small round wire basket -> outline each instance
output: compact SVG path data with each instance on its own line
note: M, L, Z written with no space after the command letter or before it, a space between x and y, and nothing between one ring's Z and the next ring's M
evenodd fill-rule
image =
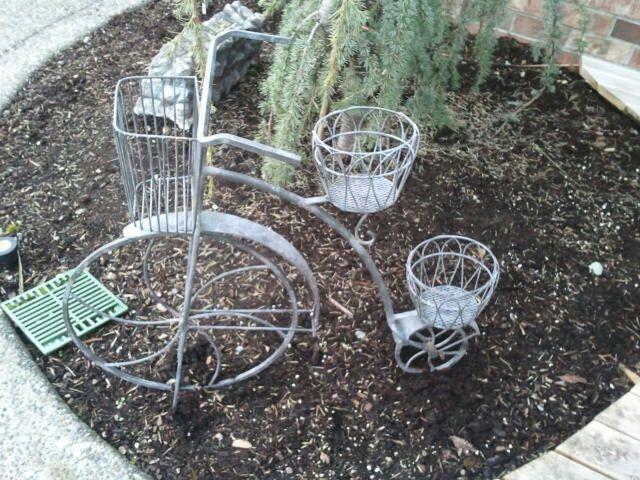
M472 239L460 236L442 235L424 241L412 250L407 260L406 273L409 292L420 318L426 326L447 330L463 328L473 323L489 301L499 279L499 264L492 252L484 245Z
M314 128L312 143L314 161L324 189L329 201L342 211L365 214L377 212L386 209L396 202L407 180L419 146L419 130L413 121L402 113L375 107L353 107L330 113L319 120Z

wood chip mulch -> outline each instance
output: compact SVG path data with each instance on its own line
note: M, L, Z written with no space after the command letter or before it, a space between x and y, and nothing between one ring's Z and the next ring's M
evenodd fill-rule
M368 221L379 237L371 252L390 289L397 311L411 308L404 282L404 262L411 247L438 233L462 233L488 244L502 263L502 277L494 299L478 321L483 332L460 363L447 372L412 375L402 373L394 364L392 339L370 279L343 241L311 216L244 187L217 185L209 205L262 222L286 236L307 258L319 280L323 301L319 336L298 336L284 357L261 375L232 389L185 395L178 413L170 414L168 395L122 383L92 365L72 346L46 358L32 350L35 359L73 410L111 444L152 476L159 479L256 478L416 479L495 478L560 443L631 387L618 365L640 370L640 206L640 126L616 111L573 73L562 72L554 94L546 93L515 116L510 114L533 96L538 68L523 68L531 62L527 48L508 40L500 40L495 66L485 88L477 95L468 91L473 65L464 66L464 88L450 96L458 127L424 133L423 149L399 203ZM166 4L156 3L120 17L54 58L32 78L0 118L0 225L20 225L26 289L76 266L90 251L118 237L127 220L110 123L112 93L118 77L144 72L149 59L178 28ZM258 127L258 85L266 70L263 60L218 108L217 127L253 139ZM133 248L102 264L101 279L140 313L164 313L148 297L138 296L139 252ZM168 337L161 330L131 332L111 324L87 340L98 352L116 354L127 341L141 350ZM159 293L178 301L185 245L178 242L155 254ZM258 175L261 159L228 150L215 161L228 168ZM299 194L320 195L308 162L293 187ZM18 292L18 277L13 271L0 271L0 293L3 299ZM242 285L233 295L251 300L269 295L258 283ZM188 358L204 366L215 362L198 341ZM240 340L256 358L271 344L257 339ZM596 260L605 266L603 276L593 276L587 267ZM223 247L211 245L208 258L222 258ZM161 362L151 373L161 376L172 370ZM358 218L332 211L349 226ZM234 258L228 251L217 267ZM223 288L218 299L233 294Z

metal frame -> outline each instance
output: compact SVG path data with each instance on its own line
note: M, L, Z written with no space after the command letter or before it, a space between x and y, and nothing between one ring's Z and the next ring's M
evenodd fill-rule
M486 306L499 280L499 268L497 260L488 247L470 238L456 235L441 235L426 240L413 249L409 255L406 264L406 276L410 294L419 315L429 326L446 330L462 328L471 324Z
M99 357L88 347L72 327L68 307L63 308L63 316L71 338L85 356L110 373L123 379L144 387L168 391L188 391L203 388L222 388L247 379L265 369L284 353L296 332L315 332L318 326L319 310L319 291L314 277L309 266L300 253L280 235L263 226L242 218L218 212L202 212L200 227L202 236L214 239L250 253L275 274L290 294L290 308L291 322L286 328L265 325L266 321L255 315L271 313L268 309L250 312L245 311L197 310L185 307L197 298L198 291L187 300L186 294L183 310L190 313L185 322L181 312L171 318L154 321L138 321L109 316L94 309L88 304L83 305L95 313L118 323L135 327L178 325L179 329L175 336L153 354L137 359L120 362L109 362ZM217 380L217 374L207 386L183 385L176 379L174 384L153 381L125 372L122 367L151 361L179 345L180 338L193 331L205 332L210 328L201 326L193 320L219 316L223 314L248 318L264 323L262 327L243 329L259 331L277 331L283 338L283 342L277 350L257 366L235 377ZM164 232L152 232L134 231L130 229L128 235L99 248L86 258L71 274L62 303L67 306L72 299L81 301L74 295L73 286L82 273L103 256L127 245L170 237L192 238L189 234L168 234ZM313 310L306 312L298 311L295 292L283 273L272 261L249 246L247 242L255 243L267 248L276 256L292 264L304 277L313 299ZM297 329L299 313L307 313L312 316L312 329ZM239 330L239 327L221 326L219 330ZM184 355L184 348L178 351L178 359ZM210 338L209 343L216 344Z
M378 212L390 207L396 202L407 180L419 146L419 130L415 123L403 113L377 107L356 106L332 112L318 120L314 128L312 138L313 159L328 200L341 211L367 214Z
M215 76L216 50L222 43L232 38L242 38L286 45L290 38L232 29L217 36L208 51L206 72L201 96L196 88L192 137L159 134L156 127L151 134L146 122L144 132L127 130L122 111L122 97L117 93L114 104L114 127L120 162L132 223L125 227L123 237L100 248L87 257L72 274L64 295L63 314L70 335L82 353L108 372L137 385L172 392L172 408L177 406L180 392L226 387L247 379L265 369L284 353L295 334L302 332L315 333L319 326L319 291L311 269L300 253L280 235L259 224L233 215L203 211L202 202L203 187L206 177L214 177L226 182L245 185L276 197L310 213L341 235L360 258L376 286L388 325L396 342L396 358L400 367L409 372L424 371L413 366L413 360L403 362L401 352L406 347L417 349L421 356L427 355L430 369L448 368L464 356L470 335L464 329L479 333L476 322L443 335L414 311L400 314L394 312L390 294L371 256L366 249L367 241L352 233L336 219L317 205L326 201L328 197L305 198L257 178L202 164L208 147L226 145L298 166L301 160L298 155L226 133L210 134L211 82ZM70 324L68 305L74 294L74 282L82 272L109 252L137 242L148 242L143 254L142 277L151 297L168 311L170 318L148 321L130 320L112 317L113 321L132 326L176 326L177 332L159 349L141 358L110 362L100 358L80 339ZM230 270L208 281L212 282L252 269L266 269L274 275L286 290L289 306L277 310L290 316L288 326L275 326L259 316L269 309L196 309L192 307L205 287L195 288L194 281L202 238L210 238L244 251L258 261L257 265ZM187 142L190 148L184 157L183 172L168 175L189 183L190 198L172 199L165 196L165 202L150 203L146 211L136 193L135 161L133 143L138 142L147 149L156 148L162 155L170 142ZM258 364L233 377L224 377L220 350L208 332L234 328L228 325L200 325L203 318L218 318L223 315L247 319L255 326L243 326L243 330L276 332L282 339L280 346ZM175 309L152 291L148 259L154 240L171 237L188 238L189 244L183 304ZM207 385L184 384L184 356L187 336L192 333L203 335L214 352L216 366ZM394 203L403 187L414 159L419 139L417 127L404 115L382 109L387 116L392 114L403 120L402 135L397 138L400 147L375 149L376 155L395 159L400 175L396 175ZM176 352L177 364L173 381L162 383L129 373L122 368L154 360L172 351ZM301 273L313 304L308 310L299 308L295 289L273 258L283 260ZM147 177L142 176L142 187L149 181L147 194L167 179L162 177L163 168L159 168L159 177L153 171L152 156L143 152L140 157L150 160L144 165ZM118 82L117 92L121 90L125 82L155 80L147 77L129 77ZM311 326L307 328L299 325L300 314L311 316ZM253 248L253 243L269 250L267 256ZM437 365L434 359L447 356L447 362ZM177 80L198 81L181 77Z
M329 202L342 211L362 214L353 232L363 246L371 246L377 237L369 230L367 239L360 237L360 232L368 216L392 206L397 200L403 189L411 171L419 146L420 135L417 125L403 113L377 107L355 106L332 112L319 119L314 127L312 137L312 157L325 194L324 200Z

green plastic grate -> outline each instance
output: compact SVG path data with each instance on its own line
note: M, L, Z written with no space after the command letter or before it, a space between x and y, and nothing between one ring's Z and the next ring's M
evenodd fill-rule
M71 272L66 272L22 294L2 303L0 307L43 354L49 354L71 342L65 326L62 311L62 303L64 294ZM74 282L73 295L69 303L69 311L72 325L79 336L86 334L108 322L110 318L97 312L116 317L126 312L129 308L93 276L85 270ZM94 312L80 301L98 311Z

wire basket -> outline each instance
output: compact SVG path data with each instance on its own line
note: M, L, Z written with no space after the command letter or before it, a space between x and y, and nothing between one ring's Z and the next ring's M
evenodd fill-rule
M121 79L116 86L113 124L121 173L130 216L134 226L145 231L179 233L187 231L193 205L193 172L195 162L199 161L200 155L192 120L197 117L197 98L195 77L154 77L138 76Z
M427 326L446 330L462 328L472 324L490 300L499 278L499 265L493 253L482 244L467 237L442 235L424 241L413 250L408 257L406 273L409 292L420 318Z
M342 211L365 214L377 212L386 209L396 202L408 178L419 144L419 131L414 122L404 114L380 108L370 107L352 107L347 109L333 112L320 119L314 128L312 141L314 162L321 179L322 185L330 202Z

